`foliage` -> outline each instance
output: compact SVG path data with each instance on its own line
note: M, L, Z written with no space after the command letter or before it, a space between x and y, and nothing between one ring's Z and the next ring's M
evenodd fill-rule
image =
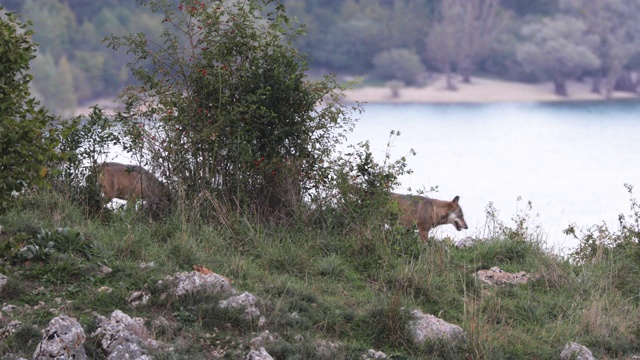
M40 229L35 236L30 236L24 233L17 233L10 236L3 240L0 249L0 261L10 263L32 261L46 261L49 257L57 252L82 256L88 260L96 253L91 242L85 238L81 232L68 228L63 228L52 231L45 229Z
M427 47L427 57L433 60L441 71L446 73L448 90L456 90L452 82L450 73L453 63L463 77L463 82L470 82L470 77L477 63L487 55L491 44L503 29L507 18L505 12L500 9L497 0L448 0L441 3L441 16L433 26L426 39Z
M571 253L571 258L578 263L593 262L599 262L609 259L611 260L619 257L627 257L637 263L636 266L640 266L640 262L637 256L640 250L638 246L640 242L640 205L635 197L633 197L633 186L629 184L624 184L630 196L630 207L631 213L627 215L620 214L618 218L619 222L619 230L615 232L610 231L606 223L594 225L580 232L576 228L575 224L571 224L564 230L565 234L570 235L579 240L579 246Z
M419 83L419 77L425 70L419 56L413 51L405 49L394 49L377 54L374 58L375 70L378 76L386 80L399 80L408 85L415 85Z
M56 190L64 194L84 209L87 214L96 214L103 210L103 205L96 170L100 164L107 160L106 156L113 147L123 146L114 123L105 114L103 109L95 106L87 117L75 117L60 123L61 135L59 150L66 155L65 161L58 162L59 173L54 182Z
M30 60L34 59L36 48L30 39L32 32L26 29L27 25L20 22L14 14L8 13L0 17L0 67L0 154L0 212L5 210L15 198L15 193L21 191L31 185L43 185L48 170L47 164L57 157L54 129L48 128L54 119L31 95L29 85L33 77L28 73ZM4 11L0 6L0 12Z
M589 34L587 25L580 19L567 16L557 16L553 18L546 18L523 27L521 31L524 41L518 46L517 53L518 59L528 71L541 73L553 81L556 87L556 94L564 96L568 95L564 81L585 71L595 69L600 65L600 61L593 52L598 38Z
M595 77L593 91L600 92L600 82L603 77L607 80L603 83L605 96L610 99L616 81L620 76L624 68L628 64L632 57L640 52L640 46L638 40L640 36L640 25L633 19L634 15L640 11L640 2L634 1L613 0L604 2L594 2L582 0L561 0L561 5L568 13L585 19L591 33L599 38L594 50L600 61L600 68Z
M389 191L399 185L399 177L412 172L407 166L405 157L393 160L389 156L394 139L401 135L399 131L391 131L387 145L387 149L383 162L375 161L368 140L355 145L349 145L346 153L338 153L328 164L328 168L333 169L323 178L317 179L325 184L324 191L309 193L309 201L313 206L323 211L315 213L325 222L343 229L363 228L362 236L370 236L370 232L382 227L384 223L389 221L393 211L390 207ZM411 150L410 154L415 155L415 151Z
M638 2L620 0L601 2L574 0L535 0L526 2L507 0L439 1L405 0L346 1L338 2L311 0L280 0L303 25L293 25L297 29L305 31L307 36L292 39L299 50L310 55L311 68L322 72L333 71L366 74L375 70L373 59L376 54L398 48L409 49L416 52L428 69L444 69L440 57L445 55L454 61L450 68L467 78L474 72L521 81L539 81L542 74L524 71L525 65L516 59L514 42L519 41L520 28L535 19L565 14L577 17L589 24L590 32L599 36L596 54L602 62L600 68L591 74L596 78L595 90L602 87L606 96L621 67L635 69L633 55L637 56L637 21L633 18ZM132 58L125 52L110 52L100 44L104 36L143 32L157 43L162 29L160 14L150 14L135 1L105 0L96 3L74 0L48 0L43 6L36 0L21 1L5 0L4 5L35 21L33 40L41 44L38 59L32 64L35 90L38 98L55 114L70 113L76 105L102 97L113 97L122 87L135 81L125 66ZM441 21L450 4L462 5L467 11L458 13L448 21ZM494 12L477 12L483 5L497 5ZM67 87L70 80L73 86L71 91L53 91L63 86ZM432 40L444 36L445 43ZM272 4L265 8L263 14L273 8ZM451 32L443 31L442 26L451 28ZM446 48L446 41L453 45L452 49ZM446 55L451 50L458 56ZM67 59L70 71L62 60Z
M166 1L151 1L147 3L151 10L164 16L166 28L160 44L152 42L143 34L110 37L108 43L113 49L126 48L137 59L130 67L141 85L128 88L120 95L125 107L117 116L131 140L131 151L150 160L149 167L160 171L174 189L180 188L187 203L191 203L199 196L207 194L227 205L258 213L265 217L281 220L298 206L305 192L323 186L310 175L320 176L329 170L324 166L335 145L353 125L349 109L337 102L343 90L330 76L319 82L309 82L305 74L307 68L305 57L292 46L291 41L295 34L282 6L276 5L265 18L260 15L261 9L273 1L252 1L213 2L185 1L177 7Z

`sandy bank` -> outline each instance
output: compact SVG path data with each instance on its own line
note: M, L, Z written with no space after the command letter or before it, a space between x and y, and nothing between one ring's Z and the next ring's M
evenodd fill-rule
M458 91L448 91L445 86L444 77L440 78L425 87L408 87L400 89L399 97L393 98L390 89L385 87L365 87L346 91L345 102L392 103L483 103L506 102L539 102L562 101L592 101L605 100L602 95L590 93L590 84L578 82L567 82L568 97L561 97L554 94L552 83L538 84L530 84L479 78L472 78L472 83L468 84L457 82ZM637 94L618 92L613 93L613 99L640 99Z

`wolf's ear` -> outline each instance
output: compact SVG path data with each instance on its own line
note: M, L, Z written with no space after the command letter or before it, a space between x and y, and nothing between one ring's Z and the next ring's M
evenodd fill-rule
M457 204L459 200L459 196L455 196L453 200L452 201L453 204Z

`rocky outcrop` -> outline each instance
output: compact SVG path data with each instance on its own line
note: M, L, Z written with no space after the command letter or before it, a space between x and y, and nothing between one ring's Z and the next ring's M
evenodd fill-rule
M565 360L596 360L596 359L588 348L575 342L571 342L566 344L562 351L560 355L560 359Z
M426 340L433 341L444 341L454 346L462 344L465 340L466 336L462 328L459 326L451 324L430 314L426 314L421 311L416 309L411 311L412 320L409 321L408 325L408 329L413 339L416 344L423 344Z
M524 284L539 277L536 275L532 275L523 271L514 274L512 273L506 272L498 267L493 267L488 270L482 270L478 271L476 275L479 281L485 284L493 286L501 286L509 284L515 285L518 284Z
M172 285L172 291L174 295L178 297L204 289L212 293L220 293L234 295L236 294L236 290L231 286L229 279L221 275L214 273L207 269L204 269L208 271L200 271L182 272L169 276L164 280Z
M225 300L220 301L218 306L221 308L242 309L243 311L243 319L249 319L260 316L260 312L256 306L257 299L254 295L247 292L241 294L236 296L233 296Z
M362 355L362 360L371 360L388 359L388 356L383 352L370 349L367 353Z
M86 338L84 331L82 327L77 320L66 316L60 316L51 320L45 330L42 341L39 343L33 356L33 360L68 359L83 360L87 358L83 345Z
M249 352L245 358L245 360L273 360L273 357L266 351L264 347L262 347L257 350L253 350Z
M8 281L6 276L2 274L0 274L0 291L2 291L2 288L7 284L7 280Z
M252 348L257 349L268 345L273 343L278 340L278 339L277 335L272 334L269 330L265 330L257 337L250 340L250 344Z
M152 348L170 351L170 347L160 342L151 339L148 331L144 325L144 319L140 318L132 318L126 314L119 310L115 310L108 318L98 315L98 328L91 336L101 338L100 343L103 349L109 354L108 359L136 359L143 360L149 358L147 354L146 348Z
M0 329L0 341L1 341L10 336L23 324L18 320L14 320L9 322L6 326ZM1 318L1 313L0 316Z

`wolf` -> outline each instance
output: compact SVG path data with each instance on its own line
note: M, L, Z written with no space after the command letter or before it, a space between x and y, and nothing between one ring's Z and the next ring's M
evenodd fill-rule
M455 196L452 201L446 201L434 199L416 195L407 195L391 193L392 200L398 204L399 216L398 223L404 227L411 229L416 225L420 236L424 241L428 241L428 233L431 229L444 224L453 224L458 231L468 228L464 218L463 211L459 204L459 196Z
M169 195L168 188L153 175L142 167L137 165L122 164L113 162L105 162L99 166L98 181L105 203L110 201L115 198L125 200L129 203L134 203L138 200L144 200L153 205L165 204L169 199Z

